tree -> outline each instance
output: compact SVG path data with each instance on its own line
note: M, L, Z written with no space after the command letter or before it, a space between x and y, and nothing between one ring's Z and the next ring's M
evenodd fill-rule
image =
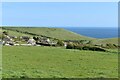
M39 38L34 36L33 38L36 42L37 40L38 42Z

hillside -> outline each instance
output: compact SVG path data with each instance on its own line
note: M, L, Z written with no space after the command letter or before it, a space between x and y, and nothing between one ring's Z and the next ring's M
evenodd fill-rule
M0 35L2 32L2 28L0 26Z
M18 36L32 36L32 35L21 33L15 31L7 30L3 29L2 31L8 31L9 35Z
M118 38L107 38L103 39L99 39L93 40L94 42L94 44L105 44L109 43L114 44L118 44Z
M50 28L42 27L38 28L34 27L36 28L30 27L4 27L3 30L8 29L10 29L8 31L10 35L12 35L21 36L26 35L31 36L27 34L27 32L39 35L50 37L59 39L64 40L81 40L88 39L86 40L92 39L94 38L91 38L84 36L78 34L64 29L60 28ZM16 30L23 32L26 32L26 34L22 33L18 33Z
M2 28L0 26L0 39L2 36Z
M33 36L33 35L22 33L21 32L28 32L31 33L43 36L52 37L50 38L55 38L63 40L92 40L93 44L104 44L109 43L114 44L118 44L118 38L107 38L103 39L91 38L86 36L80 35L76 33L70 31L60 28L53 28L41 27L37 28L39 27L3 27L3 31L6 31L7 30L9 34L9 35L20 36ZM0 32L1 34L2 30L0 27ZM20 32L18 32L15 30L22 31Z

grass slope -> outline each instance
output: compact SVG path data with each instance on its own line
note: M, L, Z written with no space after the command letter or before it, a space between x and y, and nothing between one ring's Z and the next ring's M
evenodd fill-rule
M105 44L109 43L114 44L118 44L118 38L108 38L104 39L97 39L93 41L95 45L96 44Z
M2 32L2 28L0 26L0 35Z
M21 77L22 78L26 77L33 78L51 78L55 77L64 78L85 78L92 77L90 78L96 77L96 78L100 77L111 78L117 78L118 76L118 56L117 54L101 52L89 51L70 50L65 49L63 48L45 47L38 47L33 46L29 47L21 46L13 46L11 47L7 46L3 46L3 52L2 56L3 60L3 77L8 78L14 77L17 78Z
M0 40L2 37L2 28L0 26Z
M36 28L28 27L30 28L26 27L28 28L24 27L13 27L15 28L11 27L7 27L8 29L12 29L26 32L34 33L35 34L42 35L50 37L59 39L64 40L77 40L90 39L94 39L92 38L86 37L73 32L60 28L48 28L42 27Z
M8 31L8 34L11 36L32 36L32 35L21 33L15 32L17 31L5 30L4 29L1 31Z

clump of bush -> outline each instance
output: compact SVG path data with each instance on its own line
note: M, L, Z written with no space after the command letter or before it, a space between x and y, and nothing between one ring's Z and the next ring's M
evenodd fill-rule
M64 46L64 42L62 40L58 40L57 45L58 46Z
M98 47L90 46L85 46L84 45L83 50L87 50L96 51L101 51L105 52L106 50L102 48Z
M8 31L3 31L3 34L8 35Z
M72 43L68 43L70 44L67 44L66 49L74 49L74 45Z
M74 47L74 49L77 49L82 50L84 45L82 44L75 44Z
M89 45L77 44L72 43L68 43L66 47L66 49L73 49L86 50L97 51L101 51L105 52L106 50L102 48Z
M36 41L40 40L39 39L39 37L35 37L34 35L33 39Z

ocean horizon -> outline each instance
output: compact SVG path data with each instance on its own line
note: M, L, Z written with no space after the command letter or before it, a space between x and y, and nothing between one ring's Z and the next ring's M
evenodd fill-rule
M118 28L116 27L60 27L65 29L68 30L69 30L78 34L89 37L98 38L114 38L118 37Z

